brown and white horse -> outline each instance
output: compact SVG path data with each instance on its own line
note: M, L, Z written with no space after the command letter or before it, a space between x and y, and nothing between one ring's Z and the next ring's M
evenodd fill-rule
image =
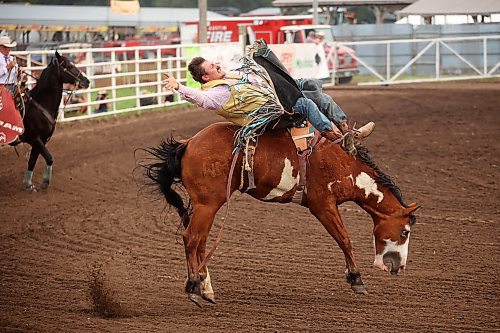
M410 228L415 222L414 211L420 207L415 204L405 205L399 187L377 167L368 155L366 148L359 146L356 159L349 155L337 144L327 141L321 141L314 148L308 159L306 195L303 203L321 223L338 244L345 256L347 281L356 293L367 294L355 262L351 243L337 206L345 201L354 201L372 216L374 227L373 231L375 252L374 265L382 270L397 274L405 268L407 262ZM176 208L182 220L185 229L183 235L188 271L186 290L191 300L200 305L201 298L211 302L215 300L206 263L206 242L217 212L227 200L227 194L239 190L242 156L235 165L230 188L226 189L232 161L233 135L237 127L228 123L216 123L204 129L185 142L177 142L172 138L162 143L159 147L147 150L159 160L146 166L147 176L157 184L169 205ZM287 203L291 201L299 183L299 160L292 140L287 130L275 130L264 133L259 139L254 158L254 175L256 188L249 190L248 194L261 201ZM176 184L184 187L189 197L187 205L175 189Z

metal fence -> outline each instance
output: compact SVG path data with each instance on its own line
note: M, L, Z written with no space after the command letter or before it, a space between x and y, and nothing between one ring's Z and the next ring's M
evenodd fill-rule
M62 99L59 121L69 121L139 110L144 110L185 103L172 93L163 89L161 83L163 75L168 72L176 77L179 82L186 82L186 65L182 50L191 45L169 45L167 46L149 46L109 48L70 49L58 50L60 54L69 58L89 79L91 84L89 89L75 91L75 95L82 96L85 102L64 105L66 97ZM32 50L28 51L11 52L20 60L18 62L25 64L24 69L29 74L27 83L29 87L36 84L36 78L53 58L55 54L55 50ZM110 104L106 113L95 113L100 104ZM99 93L103 89L107 94L106 100L97 100ZM70 93L68 92L64 95L69 97Z
M181 84L186 82L186 60L189 56L189 50L201 45L169 45L167 46L152 46L82 49L67 49L58 51L73 60L78 68L85 72L91 83L90 89L76 91L84 97L85 102L65 105L61 103L60 121L70 121L125 112L151 109L184 103L177 95L163 89L161 83L164 73L173 74ZM500 34L486 36L420 39L411 39L344 42L339 43L354 50L351 55L360 65L360 74L353 80L358 84L386 84L500 77ZM37 77L54 56L54 50L31 50L12 53L19 58L24 59L26 71ZM235 58L240 57L244 48L237 43L227 43L227 45L216 44L227 52L242 52L231 57ZM336 47L332 47L327 57L335 62L339 61ZM106 113L95 113L95 109L102 103L110 104ZM97 101L97 94L103 89L108 93L105 101ZM28 86L37 83L30 76ZM205 44L204 47L215 44ZM330 77L335 78L335 72ZM334 79L329 84L335 84Z
M411 39L356 42L345 42L339 43L353 49L351 56L357 60L360 66L357 84L388 84L439 81L453 80L480 79L494 77L500 77L500 35L492 35L490 36L437 38L427 39ZM337 48L333 47L326 60L338 61Z

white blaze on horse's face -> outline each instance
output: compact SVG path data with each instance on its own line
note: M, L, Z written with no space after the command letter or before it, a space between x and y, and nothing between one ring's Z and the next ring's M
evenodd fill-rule
M281 176L280 181L276 188L272 189L269 193L263 200L271 200L282 196L286 193L292 190L298 183L300 177L298 173L296 177L293 176L293 167L291 161L285 158L284 165Z
M377 185L375 180L366 173L362 172L356 177L355 184L360 189L364 190L365 194L365 199L366 197L367 199L370 194L377 196L377 203L379 203L383 200L384 196L382 192L378 190Z
M374 234L375 259L373 265L378 268L384 271L389 271L389 266L391 274L396 274L404 270L406 266L408 254L410 227L409 225L405 225L400 235L397 240L393 240L390 238L382 239L378 239L375 230Z
M410 233L410 228L416 221L415 216L412 214L421 207L415 203L410 204L410 205L388 215L378 214L374 219L375 224L373 232L374 239L375 255L374 266L386 271L390 271L392 274L396 274L405 269L407 262Z

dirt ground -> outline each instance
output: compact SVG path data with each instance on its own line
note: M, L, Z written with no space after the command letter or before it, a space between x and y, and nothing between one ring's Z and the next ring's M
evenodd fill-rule
M500 82L491 81L366 88L344 87L329 91L353 120L361 123L373 119L377 124L376 130L365 143L378 165L396 180L408 202L416 201L423 206L412 229L408 268L404 274L394 277L373 267L372 224L370 217L355 204L341 205L341 211L353 243L357 262L369 295L354 295L344 277L344 258L339 248L306 208L295 205L264 204L242 194L233 196L229 218L222 241L209 266L218 303L199 308L189 301L183 291L186 274L184 250L177 235L178 217L167 211L163 199L148 192L140 170L135 170L135 148L155 146L171 134L178 138L186 138L220 118L208 111L187 108L59 125L49 145L55 159L52 185L47 191L26 194L22 188L26 148L21 146L19 158L11 147L0 147L0 332L399 332L500 332L499 274L500 270L499 250ZM92 287L101 289L116 308L115 317L106 319L97 314L90 296ZM45 163L39 159L34 178L39 186Z

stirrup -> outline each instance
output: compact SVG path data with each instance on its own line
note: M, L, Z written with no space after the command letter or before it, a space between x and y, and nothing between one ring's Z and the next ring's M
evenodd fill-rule
M343 147L349 155L353 156L357 155L357 150L355 146L355 139L354 134L350 131L344 135Z
M9 145L14 147L22 143L22 141L18 138L12 142L9 143Z

